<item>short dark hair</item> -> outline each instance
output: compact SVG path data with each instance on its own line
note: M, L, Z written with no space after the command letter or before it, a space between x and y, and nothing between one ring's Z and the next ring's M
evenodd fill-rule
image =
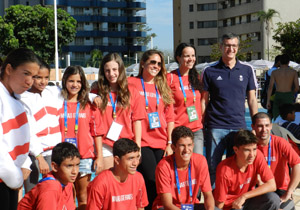
M256 114L252 116L252 125L255 125L257 119L267 118L271 121L269 122L272 122L270 115L264 112L260 112L256 113Z
M238 45L240 41L240 40L239 36L233 33L226 33L228 34L224 34L221 39L221 44L225 43L224 42L224 40L232 39L236 38L238 41Z
M80 154L77 148L73 144L66 142L61 142L54 147L52 151L51 161L57 163L55 164L60 165L64 160L68 158L72 158L76 157L80 158Z
M180 138L190 137L193 141L194 139L194 134L191 129L185 126L179 126L175 128L174 128L172 132L172 144L176 146L177 143Z
M279 62L280 62L281 55L277 55L275 58L274 62L275 64Z
M283 64L284 65L288 65L290 61L290 58L288 54L283 54L282 56L281 54L280 61L281 66Z
M40 69L44 68L48 69L48 70L50 74L50 69L51 71L49 64L47 63L42 59L40 59L41 61Z
M257 138L251 131L243 129L239 130L235 135L234 138L234 142L233 146L239 147L240 146L251 144L257 144L258 142Z
M287 119L287 115L293 113L295 110L295 106L292 104L284 104L280 106L279 109L279 113L282 119L286 120Z
M121 138L114 143L113 148L113 156L118 156L120 158L125 155L132 152L136 152L140 150L140 149L136 143L132 140L125 138Z

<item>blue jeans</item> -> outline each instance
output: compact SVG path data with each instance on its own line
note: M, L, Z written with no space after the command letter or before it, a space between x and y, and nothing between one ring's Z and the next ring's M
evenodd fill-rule
M213 129L206 129L205 132L206 152L206 156L208 164L210 174L211 184L214 190L215 186L216 170L217 165L221 162L224 151L227 149L230 154L226 154L229 156L231 155L233 151L232 147L227 145L232 145L231 143L233 138L232 138L235 133L238 130L230 129L217 129L211 128Z
M204 130L200 129L198 130L192 133L194 133L194 147L193 152L199 154L203 155L204 141L203 131Z

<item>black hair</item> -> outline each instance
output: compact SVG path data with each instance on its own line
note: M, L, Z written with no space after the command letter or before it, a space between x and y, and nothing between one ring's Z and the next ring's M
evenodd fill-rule
M282 119L285 120L287 119L287 115L293 113L295 111L295 107L294 104L284 104L280 106L279 109L279 113Z
M191 129L185 126L179 126L175 128L174 128L172 132L172 144L176 146L177 143L180 138L190 137L193 141L194 139L194 134Z
M280 64L283 65L288 65L290 61L290 57L286 54L282 54L280 58Z
M80 158L80 154L77 148L73 144L66 142L61 142L54 147L52 151L51 161L57 163L55 164L60 165L65 159L69 158L74 159L72 158L76 157Z
M49 64L47 64L42 58L41 61L40 69L44 68L48 69L48 70L50 74L50 68Z
M240 146L251 144L256 144L258 143L258 139L257 138L251 131L243 129L239 130L235 135L234 138L234 142L233 146L239 147Z
M281 55L277 55L275 58L274 62L275 64L279 62L281 57Z
M113 156L118 156L120 158L125 155L132 152L136 152L140 150L140 149L136 143L132 140L125 138L121 138L114 143L113 148Z
M189 71L188 76L188 78L189 82L192 87L196 90L202 91L202 84L200 80L200 77L195 67L196 63L196 61L194 65ZM196 50L194 46L190 44L186 43L180 43L177 47L174 54L174 57L177 63L179 64L179 60L178 62L177 57L181 57L183 52L184 48L189 47L193 48L196 56Z
M252 116L252 125L255 125L257 119L267 118L271 121L269 122L272 122L270 115L264 112L260 112L256 113L256 114Z
M6 66L9 64L11 65L13 69L16 69L17 67L26 63L35 63L39 65L40 67L41 63L41 62L39 58L32 50L25 48L19 48L14 50L9 53L1 66L0 78L3 79L4 79L5 71Z

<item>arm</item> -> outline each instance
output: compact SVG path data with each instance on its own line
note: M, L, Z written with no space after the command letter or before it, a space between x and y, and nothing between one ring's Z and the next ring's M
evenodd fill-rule
M295 70L294 83L295 88L294 86L294 92L295 94L298 93L299 87L298 75L296 71Z
M270 100L272 93L273 88L275 80L274 79L274 73L272 72L270 81L267 94L267 108L270 109L271 107Z
M215 206L219 209L223 209L224 205L224 202L215 201Z
M281 195L281 201L284 202L288 200L289 199L291 199L291 196L294 191L298 185L300 180L300 164L295 165L292 169L292 170L290 182L288 188L286 192L282 197Z
M134 131L135 141L140 148L141 148L141 139L142 129L141 120L137 120L133 123L134 125Z
M164 208L164 210L180 210L180 208L179 208L173 204L172 200L172 196L171 193L162 193L161 195L160 193L162 203Z
M98 136L94 137L96 153L97 153L97 157L94 162L93 169L95 170L95 174L98 175L104 168L103 154L102 149L102 136Z
M255 92L255 90L251 90L247 92L247 100L249 108L250 114L252 116L258 112L258 108Z
M232 208L237 209L241 209L243 205L247 199L255 197L266 193L275 191L276 189L276 185L275 180L276 179L272 178L265 183L252 190L245 193L235 200L232 204Z
M205 209L208 210L214 210L214 208L215 204L213 196L211 191L207 191L209 192L203 192L204 197L204 201Z
M201 102L202 118L203 122L204 120L206 108L208 104L209 100L209 92L207 91L202 91L201 94Z
M169 122L167 125L168 141L167 146L164 153L164 156L168 156L173 154L173 150L171 148L171 143L168 143L172 141L172 139L171 135L174 128L174 122Z
M41 174L45 175L50 172L50 169L48 164L42 155L43 154L38 154L40 155L36 156L36 158L38 161L39 169Z

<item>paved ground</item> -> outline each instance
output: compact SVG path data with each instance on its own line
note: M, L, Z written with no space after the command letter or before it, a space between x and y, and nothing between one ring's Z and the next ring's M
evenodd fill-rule
M296 206L296 210L300 210L300 188L297 188L295 192L293 194L294 201Z

